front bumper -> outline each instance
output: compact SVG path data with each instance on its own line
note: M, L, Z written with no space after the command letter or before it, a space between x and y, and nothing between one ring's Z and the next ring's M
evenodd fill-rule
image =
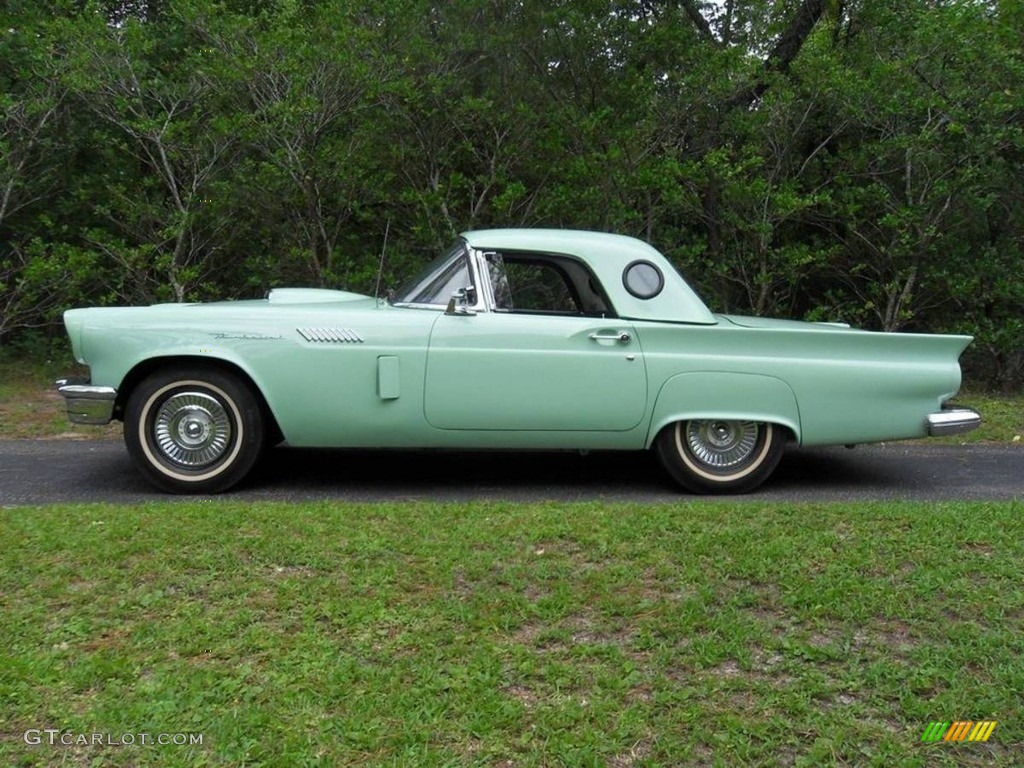
M972 409L962 407L944 406L940 412L930 414L927 418L928 435L933 436L943 436L963 433L971 431L981 424L981 415Z
M111 422L117 391L113 387L91 386L87 380L68 378L55 381L59 395L64 396L69 420L73 423L91 425L103 425Z

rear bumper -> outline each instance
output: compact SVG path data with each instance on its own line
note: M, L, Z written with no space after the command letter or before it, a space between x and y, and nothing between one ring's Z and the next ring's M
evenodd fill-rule
M933 436L941 436L958 434L968 432L978 427L982 421L979 413L968 407L945 407L939 412L931 414L927 417L928 435Z
M111 422L117 391L113 387L92 386L86 380L69 378L55 381L59 395L64 396L69 420L73 423L91 425L103 425Z

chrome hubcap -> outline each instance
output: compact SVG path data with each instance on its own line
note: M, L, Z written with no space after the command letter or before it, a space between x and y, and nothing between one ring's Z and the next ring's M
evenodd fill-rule
M222 457L229 445L232 434L231 422L223 405L213 396L200 392L182 392L172 396L161 405L156 415L154 433L156 445L165 457L176 464L189 468L199 468L212 464Z
M743 463L750 458L756 447L759 431L757 423L749 421L731 421L704 420L688 422L686 426L686 443L692 455L707 466L717 469L727 469Z

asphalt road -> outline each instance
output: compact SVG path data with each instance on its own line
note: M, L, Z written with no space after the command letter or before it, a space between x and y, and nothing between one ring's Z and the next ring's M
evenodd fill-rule
M342 501L418 500L599 501L677 502L693 498L676 490L665 477L653 455L642 453L573 453L306 450L279 448L269 452L248 482L230 494L232 499L292 501L332 499ZM754 494L732 498L738 501L831 501L976 499L981 500L1024 499L1024 445L933 446L923 442L845 448L789 449L772 478ZM152 490L135 470L122 443L114 441L0 440L0 506L78 502L137 503L178 498Z

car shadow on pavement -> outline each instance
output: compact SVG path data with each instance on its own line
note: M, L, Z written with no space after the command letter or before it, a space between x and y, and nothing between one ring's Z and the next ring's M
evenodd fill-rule
M255 491L301 489L301 493L355 493L400 497L418 497L433 494L475 497L527 496L555 498L636 497L645 500L670 501L695 497L675 487L651 452L501 451L295 449L280 447L269 450L246 488ZM741 498L772 498L774 494L820 496L823 490L838 494L898 486L901 478L897 467L889 469L887 464L865 460L847 449L789 450L776 470L761 488Z

